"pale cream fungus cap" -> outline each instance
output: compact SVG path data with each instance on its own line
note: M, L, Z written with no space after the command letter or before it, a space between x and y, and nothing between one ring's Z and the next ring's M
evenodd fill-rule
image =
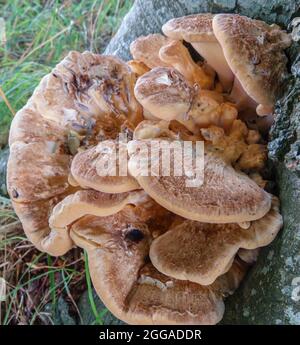
M152 69L156 67L167 67L168 65L161 60L159 56L159 51L161 47L171 42L171 39L160 34L151 34L147 36L141 36L134 41L130 45L130 51L134 59L141 61L147 66Z
M184 40L188 42L195 42L202 41L213 42L217 41L213 32L212 24L212 20L214 15L210 13L205 13L201 14L197 14L172 19L162 26L162 30L165 35L173 39L180 40Z
M188 179L187 175L176 176L172 170L170 176L143 176L138 168L138 161L145 159L144 154L148 156L147 152L136 152L135 150L137 139L136 143L129 143L129 152L130 158L128 166L131 175L135 177L142 188L158 203L167 209L185 218L198 221L212 223L236 223L256 220L264 216L269 210L271 206L271 196L262 189L252 180L245 174L234 170L230 165L226 164L222 158L213 152L206 152L204 159L204 181L202 185L195 187L188 187L186 183ZM158 152L154 154L152 151L154 157L159 157L159 159L150 161L152 167L159 163L161 158L162 152L157 144ZM173 150L170 154L170 166L174 168L174 160L176 157ZM151 140L145 140L143 145L147 144L150 148ZM159 142L160 139L155 139ZM194 155L196 158L196 151Z
M170 228L166 233L154 240L150 250L150 258L153 265L161 272L169 276L182 280L188 280L203 285L208 285L213 283L218 276L227 272L230 268L236 254L240 248L249 249L255 249L269 244L276 236L282 225L282 219L278 207L279 203L277 198L273 197L272 208L264 217L252 222L248 229L242 229L236 224L211 224L185 220L181 223Z
M67 231L58 232L57 229L51 228L48 221L54 207L67 196L76 192L79 188L78 184L74 187L70 182L70 166L75 153L81 146L86 148L103 138L114 138L125 124L133 127L142 120L142 108L134 97L133 88L136 80L136 76L125 63L116 57L99 55L90 53L70 52L66 58L55 67L51 73L44 77L25 106L17 113L12 122L9 141L10 147L10 153L7 178L8 189L14 207L23 225L25 233L37 248L54 255L62 255L73 246ZM71 148L69 138L71 132L75 137L78 146ZM119 186L123 183L118 181Z
M118 157L120 143L118 141L108 140L104 140L97 145L77 154L72 161L71 168L71 173L74 180L83 188L89 188L106 193L122 193L131 191L140 188L135 179L129 175L125 176L120 176L119 159L113 159ZM100 161L111 162L110 170L106 170L106 174L100 175L98 170L101 169ZM127 150L125 143L124 144L122 149L126 154ZM112 156L111 152L116 149L116 151Z
M204 286L187 281L176 280L157 271L147 258L154 234L159 228L159 233L163 233L170 225L172 218L162 212L154 214L148 218L136 216L128 218L126 214L121 212L112 217L96 217L88 216L75 223L71 231L71 237L77 245L87 250L89 259L89 267L92 279L97 292L104 303L115 316L130 324L215 324L222 318L224 311L223 295L227 295L233 292L239 284L248 266L240 262L235 262L230 270L226 275L222 276L212 285ZM138 212L138 207L131 211Z
M291 44L291 39L288 34L276 25L269 25L264 22L235 14L220 14L213 17L213 30L215 35L223 50L227 62L233 72L238 79L246 93L257 103L266 108L272 109L277 98L284 79L287 75L286 64L288 62L283 50Z
M194 48L207 62L217 73L225 91L230 91L232 87L234 76L227 63L218 40L217 40L213 31L212 22L214 15L209 13L205 13L201 14L198 14L176 18L172 19L162 26L162 30L166 36L178 40L184 40L190 43Z

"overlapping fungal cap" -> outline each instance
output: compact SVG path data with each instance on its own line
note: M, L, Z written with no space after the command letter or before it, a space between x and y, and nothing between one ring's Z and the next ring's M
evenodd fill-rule
M8 163L8 189L14 207L23 225L25 233L35 246L42 251L46 251L51 254L59 255L71 248L72 244L67 232L55 233L55 229L51 232L48 220L55 205L70 194L76 192L80 187L70 185L70 167L73 157L81 147L86 148L103 139L114 138L122 130L132 130L142 119L142 111L141 107L134 97L133 89L136 77L127 65L116 57L104 56L88 53L71 52L50 74L44 77L25 107L18 112L12 122L9 141L10 147L10 155Z
M166 121L177 120L189 129L193 133L199 132L199 128L211 125L218 125L227 129L237 117L237 109L230 103L225 101L223 96L219 92L208 90L199 90L185 79L182 74L175 69L163 67L153 69L139 78L138 79L134 90L136 98L140 102L144 109L155 117Z
M212 26L212 20L214 15L210 13L205 13L203 14L196 14L172 19L162 26L162 30L166 36L176 40L184 40L190 43L217 73L222 84L225 90L229 91L232 86L234 77L225 59L222 49L217 40L214 34Z
M53 234L51 237L51 241L49 241L49 235L51 231L48 220L53 209L62 199L70 193L75 191L71 189L66 192L66 193L47 199L35 201L27 203L17 202L13 202L13 207L21 222L25 233L27 237L35 246L39 250L43 252L47 252L52 255L61 255L63 254L72 248L73 244L68 232L62 232L58 234Z
M83 188L91 188L98 191L109 193L123 193L140 188L135 179L128 174L127 169L127 164L124 164L125 171L120 169L120 161L127 162L127 149L126 144L118 141L106 140L101 142L97 145L77 154L72 161L71 172L73 179Z
M68 172L71 159L65 145L66 136L66 130L55 123L44 118L39 114L33 106L30 100L27 105L17 113L12 122L9 139L10 149L10 155L8 163L7 180L8 190L15 210L22 223L24 231L29 239L38 249L43 250L42 240L49 234L49 230L48 218L53 208L63 197L69 193L74 192L74 188L70 187L68 183Z
M63 143L58 141L52 142L43 141L29 142L15 141L10 147L10 155L8 163L8 188L12 201L15 210L22 223L24 231L31 242L39 249L44 251L43 245L43 241L50 231L48 221L49 215L54 206L65 196L74 190L68 183L68 173L70 162L70 158L68 154L60 150ZM67 238L62 241L68 248L71 242Z
M89 261L89 267L93 283L99 296L107 307L115 316L129 324L214 324L221 320L224 311L223 295L232 293L238 286L246 270L246 266L236 261L231 270L210 286L203 286L187 281L180 281L165 275L156 270L149 260L148 254L153 238L167 230L173 220L172 215L162 208L158 209L158 205L154 203L155 210L153 213L153 206L147 206L144 212L139 211L144 205L122 211L112 217L99 217L87 216L82 218L72 226L71 237L77 245L87 250Z
M136 205L147 200L147 196L144 192L112 194L98 192L93 190L80 190L75 193L67 196L59 202L53 207L50 215L48 215L49 219L49 226L51 230L41 241L43 250L55 256L62 255L72 248L73 243L69 235L70 227L72 224L85 215L93 215L99 217L104 217L112 215L121 211L129 205Z
M130 157L129 161L128 168L132 176L134 176L142 188L158 203L167 209L185 218L202 222L213 223L236 223L252 221L263 217L269 210L271 206L271 197L252 180L247 175L237 171L228 164L218 154L206 150L204 158L204 174L203 185L188 187L188 183L191 173L194 177L194 167L183 172L182 176L176 176L174 168L178 163L174 149L170 151L170 176L155 176L148 174L150 176L144 176L143 169L140 168L140 162L149 161L148 171L159 169L163 151L161 148L164 144L162 139L157 139L158 146L151 146L151 141L143 141L142 143L137 140L129 143L128 148ZM194 147L190 154L193 155L193 162L201 158ZM151 156L154 159L149 159L150 146L151 148ZM144 150L137 150L138 147L144 147Z
M260 251L260 248L252 249L248 249L240 248L237 254L240 259L249 264L252 265L256 262Z
M194 89L176 69L167 67L158 67L153 69L139 78L138 79L134 89L135 96L142 106L155 117L168 121L175 119L183 120L185 117L191 106L194 95Z
M13 202L31 202L41 200L49 199L62 193L66 192L69 187L67 179L71 158L67 153L63 151L61 146L62 142L50 142L46 140L45 141L29 142L27 143L19 141L14 142L10 150L10 157L8 163L8 190Z
M278 207L279 203L277 198L273 197L272 206L269 212L263 217L257 220L253 221L248 229L243 229L236 224L210 224L186 220L172 227L164 234L154 240L150 250L150 258L153 265L161 272L168 276L181 280L188 280L203 285L207 285L211 284L221 275L229 270L236 254L240 248L249 249L255 249L269 244L276 236L282 225L282 219Z
M172 40L162 35L157 33L158 34L152 34L145 36L140 36L134 41L130 44L130 51L134 59L142 62L151 69L157 67L167 67L168 65L160 59L159 55L159 51L161 47L171 42Z
M286 67L287 59L283 51L291 44L291 40L288 34L276 25L269 25L262 21L256 20L243 16L235 14L219 14L214 16L213 21L213 31L218 41L222 47L226 60L242 87L251 98L259 105L257 109L258 115L267 115L272 113L274 104L287 73Z
M177 70L192 84L196 84L203 89L212 89L214 85L214 78L206 72L201 66L194 62L188 50L181 41L171 41L170 43L164 46L160 49L159 54L160 59L168 65L173 67Z
M125 62L116 57L93 54L88 52L82 53L74 52L70 52L66 58L60 63L55 68L50 74L44 77L39 86L35 91L32 100L38 112L43 116L65 126L76 129L78 127L93 126L107 114L112 114L120 117L120 121L128 120L135 125L142 119L140 106L136 101L133 94L133 89L135 81L135 76Z
M9 138L9 145L12 146L16 142L22 142L27 144L35 142L35 143L42 142L48 143L49 148L55 151L56 146L61 146L62 149L68 132L66 129L55 122L46 119L38 113L36 109L32 106L32 102L28 102L28 104L16 114L11 124Z
M142 61L138 60L131 60L127 62L127 64L130 68L132 72L136 74L138 77L150 71L150 68L145 64Z
M132 193L121 193L115 194L103 193L92 190L81 190L68 196L55 206L49 220L49 224L54 228L63 228L72 223L76 220L86 215L93 215L101 217L114 214L122 210L127 204L137 204L144 201L147 197L143 191Z
M165 35L174 39L183 39L191 44L217 72L225 91L230 91L232 87L231 96L242 112L248 109L256 109L258 115L268 115L272 113L274 103L279 93L279 89L286 75L286 66L287 60L283 50L289 46L291 42L290 36L276 25L269 25L263 22L235 14L222 14L214 15L207 13L182 17L173 19L163 25L162 29Z
M171 19L161 27L165 35L175 40L184 40L187 42L196 42L200 40L207 41L215 42L216 40L212 28L212 19L214 15L210 13L204 13L200 14L196 14L175 18Z
M179 122L175 120L170 121L158 120L150 121L152 120L144 120L137 126L133 134L133 139L148 139L161 138L172 139L177 140L178 139L182 140L195 141L203 139L201 135L196 135L189 131L184 125Z
M212 145L215 150L218 150L219 153L226 162L233 165L234 167L247 172L259 171L264 167L267 160L267 150L266 145L260 143L261 138L258 131L253 130L249 130L244 122L240 120L234 120L225 132L223 127L211 126L199 130L206 141Z

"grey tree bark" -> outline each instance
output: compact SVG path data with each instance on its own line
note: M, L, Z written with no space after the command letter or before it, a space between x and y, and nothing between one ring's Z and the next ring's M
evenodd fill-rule
M6 185L6 178L7 162L9 153L9 149L8 148L4 148L2 151L0 148L0 197L1 195L7 197L8 197Z

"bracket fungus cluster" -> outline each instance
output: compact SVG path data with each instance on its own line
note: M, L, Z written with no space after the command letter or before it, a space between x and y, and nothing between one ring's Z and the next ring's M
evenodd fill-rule
M272 111L287 73L284 49L290 45L290 36L278 27L235 14L198 14L170 20L162 28L163 34L159 33L137 38L130 46L133 60L125 63L116 57L89 53L72 52L48 74L44 77L25 107L18 112L13 121L10 133L10 156L8 164L8 190L27 237L39 250L58 256L77 246L87 250L92 280L99 296L114 315L130 324L217 324L224 314L224 298L235 291L249 268L255 261L260 247L268 245L276 236L282 225L278 198L267 190L267 130L273 118ZM171 168L169 176L139 174L138 161L148 158L138 154L133 148L140 143L149 148L166 140L172 142L204 142L204 175L202 185L187 186L186 175L177 176L174 172L176 164L183 164L170 153ZM120 164L109 167L103 175L98 163L112 161L125 151L126 174ZM158 150L155 163L159 167L162 156ZM195 60L190 53L192 49L197 50L199 59ZM119 134L127 135L128 142L118 140ZM193 147L191 156L197 155Z

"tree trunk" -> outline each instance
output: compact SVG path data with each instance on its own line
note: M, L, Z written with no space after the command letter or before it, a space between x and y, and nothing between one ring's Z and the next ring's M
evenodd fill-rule
M6 185L6 177L7 163L9 152L9 150L10 149L6 148L2 150L0 148L0 197L1 195L7 197L8 197Z

